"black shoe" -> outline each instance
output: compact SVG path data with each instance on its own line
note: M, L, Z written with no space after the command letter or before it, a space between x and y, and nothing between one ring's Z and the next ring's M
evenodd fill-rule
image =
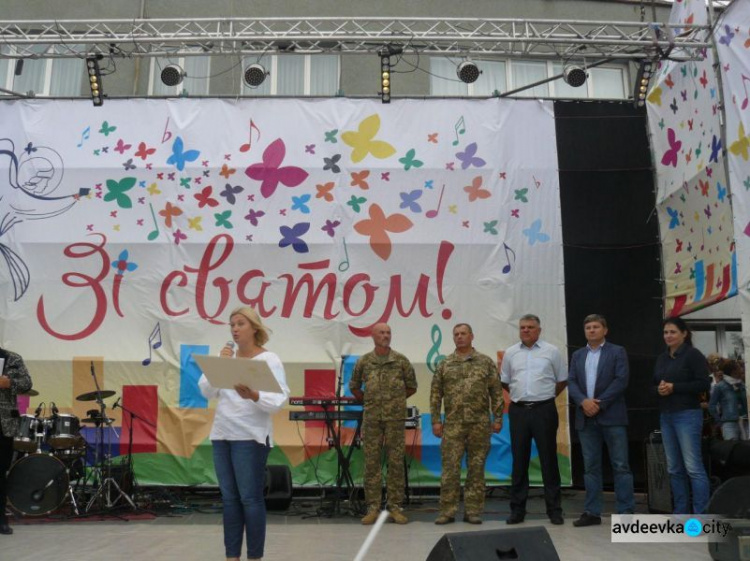
M556 513L551 515L550 514L549 518L552 524L557 525L563 525L564 523L564 519L561 513Z
M518 524L524 522L525 517L525 513L514 512L505 520L506 524L511 525Z
M601 524L601 516L593 516L586 512L585 512L579 517L580 518L572 523L576 527L581 527L592 526Z
M13 529L6 523L8 522L3 522L1 523L0 524L0 534L5 535L9 535L13 534Z

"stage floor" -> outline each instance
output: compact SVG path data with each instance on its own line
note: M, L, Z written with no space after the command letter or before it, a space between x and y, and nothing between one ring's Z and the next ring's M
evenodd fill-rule
M0 535L0 560L5 561L37 561L41 559L60 561L103 560L153 561L224 560L221 516L215 501L201 501L200 504L178 504L167 510L171 513L150 519L135 517L129 521L111 520L36 520L27 518L13 521L14 536ZM371 528L362 526L357 518L346 515L330 518L314 516L321 502L313 499L295 499L287 513L269 513L265 560L287 561L353 560ZM579 561L589 559L683 561L710 559L705 544L681 545L671 543L657 544L613 544L610 540L610 519L606 515L601 526L576 529L571 523L580 515L583 499L583 491L564 491L565 525L553 526L544 515L544 502L534 489L526 522L517 527L545 526L561 560ZM424 561L440 537L449 532L480 532L499 529L513 531L503 522L509 511L502 489L497 489L487 501L483 526L473 526L459 521L445 526L434 526L437 509L436 498L414 498L406 510L411 522L407 525L385 524L365 558L369 561ZM637 512L646 513L645 496L638 495ZM612 511L612 495L607 493L605 509Z

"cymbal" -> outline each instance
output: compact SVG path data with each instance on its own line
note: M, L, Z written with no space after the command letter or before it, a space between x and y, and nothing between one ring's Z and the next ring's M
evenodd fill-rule
M101 417L88 417L90 418L85 418L81 419L82 424L83 423L96 424L100 424L105 420ZM115 419L113 418L107 418L105 422L107 423L111 423L115 421Z
M39 391L32 389L29 390L25 392L20 392L16 395L22 395L27 396L34 397L39 395Z
M85 393L80 395L76 397L76 400L81 401L95 401L99 396L102 400L114 396L117 392L110 390L102 390L100 391L94 391Z

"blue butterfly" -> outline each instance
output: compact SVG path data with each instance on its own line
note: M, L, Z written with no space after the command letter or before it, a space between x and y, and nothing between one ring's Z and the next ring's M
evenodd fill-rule
M669 229L677 228L680 224L679 214L677 210L672 209L671 207L667 207L667 211L670 217Z
M724 26L725 31L725 35L720 38L719 42L727 46L729 46L731 42L735 35L734 33L728 25Z
M233 187L231 184L227 183L224 189L220 194L220 196L225 197L230 204L234 205L236 201L236 195L244 191L243 187L238 185Z
M298 210L304 214L308 214L311 212L309 207L307 205L311 198L311 194L305 194L299 197L292 196L293 205L292 206L292 210Z
M727 189L722 187L721 183L717 181L717 185L718 195L717 197L719 201L724 202L724 200L727 194Z
M167 160L167 164L174 165L179 171L183 171L186 162L191 162L197 160L200 155L200 151L196 150L190 150L184 151L184 144L181 137L177 135L172 147L172 155Z
M538 219L533 222L529 228L523 230L522 232L528 239L529 245L533 246L536 242L544 243L550 240L550 236L548 234L541 232L542 224L542 219Z
M711 154L709 160L710 163L712 161L718 163L718 156L720 151L722 147L722 143L720 139L715 135L713 135L712 143L711 148Z
M456 157L462 162L461 167L463 171L471 166L482 167L487 163L483 159L475 156L478 149L477 143L475 142L469 144L464 152L460 152L456 153Z
M308 253L309 249L307 243L300 237L309 231L310 223L296 223L293 227L283 226L279 228L282 238L279 243L279 247L282 248L292 246L295 252L300 253Z
M423 195L423 191L418 189L412 191L408 193L402 191L400 194L402 201L399 208L404 209L408 208L411 212L418 213L422 211L421 207L416 201Z

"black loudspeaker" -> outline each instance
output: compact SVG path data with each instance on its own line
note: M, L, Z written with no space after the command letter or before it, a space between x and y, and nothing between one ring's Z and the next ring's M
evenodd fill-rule
M653 431L646 440L646 466L648 487L647 488L648 510L653 513L670 513L673 511L670 481L664 448L660 431Z
M273 511L287 511L292 501L292 480L290 468L284 465L267 465L265 476L264 497L266 508Z
M732 478L746 475L750 475L750 441L733 440L726 441L714 440L710 446L710 457L713 463L713 468L712 473L725 481Z
M718 487L711 497L706 512L712 515L720 515L727 518L750 519L750 476L743 476L731 478Z
M494 561L506 559L514 559L532 561L559 561L559 556L545 527L529 527L525 528L453 533L445 534L437 543L430 553L426 561Z

